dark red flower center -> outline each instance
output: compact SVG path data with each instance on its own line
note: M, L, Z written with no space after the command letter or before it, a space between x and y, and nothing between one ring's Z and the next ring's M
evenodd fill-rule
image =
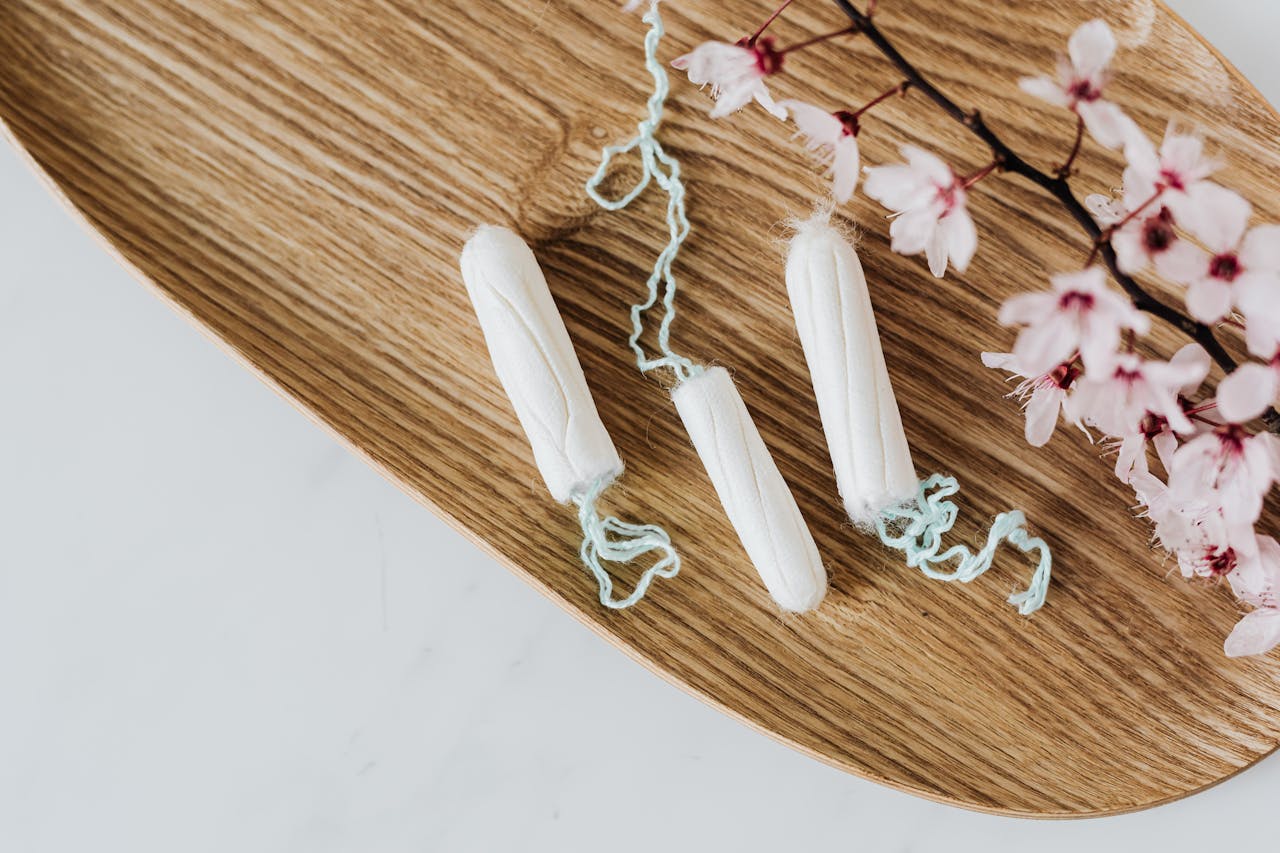
M1160 186L1167 189L1181 190L1185 190L1185 185L1180 174L1172 169L1165 168L1160 171Z
M849 136L857 136L860 130L860 126L858 117L855 113L845 110L841 110L834 113L835 117L840 121L844 129L844 135Z
M1216 433L1222 446L1223 454L1229 457L1243 454L1245 440L1249 437L1249 433L1239 424L1227 424L1216 429Z
M1225 576L1235 569L1238 562L1236 554L1232 548L1228 547L1217 551L1206 554L1204 564L1211 576L1215 578Z
M1160 212L1155 216L1148 218L1143 225L1143 244L1148 254L1155 255L1168 249L1176 239L1171 212L1166 208L1162 208Z
M1141 372L1136 369L1123 366L1119 366L1114 369L1113 379L1120 383L1127 385L1132 385L1137 383L1143 378Z
M942 219L950 215L957 206L959 199L959 194L964 188L959 178L953 176L952 182L946 186L937 186L937 198L943 208L938 218Z
M1140 427L1144 436L1148 441L1163 433L1168 425L1168 420L1164 416L1154 413L1149 412L1145 415Z
M757 67L763 76L773 75L781 70L785 59L785 51L778 50L775 46L776 42L772 36L766 36L750 46L755 54Z
M1242 270L1236 253L1230 252L1217 255L1211 260L1209 272L1212 277L1225 280L1229 282L1234 280Z
M1087 292L1075 291L1067 291L1060 296L1059 301L1059 309L1063 311L1077 311L1084 312L1092 309L1095 302L1095 298L1093 294Z
M1057 367L1049 374L1049 378L1057 387L1065 390L1070 388L1076 379L1080 374L1080 369L1075 366L1073 362L1064 362Z
M1074 83L1069 91L1070 95L1074 100L1079 101L1091 102L1096 100L1101 96L1101 92L1097 89L1093 87L1092 83L1085 78Z

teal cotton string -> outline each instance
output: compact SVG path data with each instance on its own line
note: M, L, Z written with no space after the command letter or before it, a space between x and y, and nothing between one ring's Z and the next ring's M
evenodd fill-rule
M610 482L610 478L599 478L583 493L572 498L579 508L579 518L584 537L580 550L581 560L597 580L600 604L612 609L626 609L642 599L655 577L672 578L680 571L680 559L667 533L659 526L648 524L641 525L624 522L612 516L602 519L596 507L600 495ZM613 597L613 578L602 565L602 561L626 564L651 552L658 552L661 556L644 571L631 594L620 600Z
M637 366L643 374L661 368L671 368L679 383L702 370L686 357L674 353L670 345L671 327L676 315L675 302L677 283L672 267L690 228L685 209L685 189L680 177L680 162L666 153L656 138L669 90L669 77L656 54L665 30L656 1L642 19L650 25L644 41L645 65L653 79L654 89L647 102L647 117L638 124L636 135L627 142L603 148L601 164L585 185L586 193L599 205L609 211L618 211L626 207L654 181L668 196L666 215L668 242L657 258L647 284L648 295L645 301L631 306L632 332L627 343L635 354ZM636 184L620 198L610 199L600 194L599 187L609 174L614 158L634 151L639 155L643 173ZM658 301L661 295L664 313L656 336L661 356L649 357L639 342L644 330L644 316Z
M698 373L702 369L670 347L671 327L676 315L675 302L677 283L672 267L691 226L685 212L685 192L678 160L666 154L656 137L669 89L668 75L656 56L664 31L656 0L642 19L649 25L644 42L645 64L654 81L654 90L647 102L647 117L638 124L637 134L625 143L604 147L599 167L585 185L587 195L608 211L620 211L641 195L653 181L669 196L666 214L668 242L656 260L647 283L647 300L631 306L632 332L628 341L642 374L661 368L671 368L679 383ZM584 538L580 549L581 560L597 581L600 603L611 609L626 609L642 599L655 578L673 578L680 570L680 559L667 534L660 526L625 523L614 517L601 518L595 505L609 481L603 478L575 498ZM636 184L620 198L608 199L599 192L599 186L607 177L615 157L637 151L643 172ZM603 562L628 563L654 551L661 556L644 571L631 594L621 599L613 597L613 579ZM656 337L661 355L650 357L639 342L644 330L645 315L661 299L664 312Z
M914 503L893 507L883 511L876 521L876 529L882 543L904 553L908 566L920 569L928 577L942 581L967 583L982 575L990 566L999 545L1004 541L1027 553L1037 550L1039 557L1029 588L1009 596L1008 601L1024 615L1029 615L1044 605L1051 574L1052 554L1044 540L1029 535L1024 514L1017 510L1001 513L995 519L988 533L986 545L975 554L963 545L955 545L940 554L941 536L953 528L958 512L956 505L948 499L959 491L956 478L934 474L921 482ZM952 568L939 568L952 563Z

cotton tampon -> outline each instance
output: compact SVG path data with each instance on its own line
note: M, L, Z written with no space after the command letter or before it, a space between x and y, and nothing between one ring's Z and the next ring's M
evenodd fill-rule
M555 501L576 503L583 537L579 556L597 581L600 603L612 609L627 608L643 598L655 577L673 577L680 571L680 560L666 532L656 525L627 523L611 516L602 519L595 506L602 492L622 472L623 464L597 410L566 329L541 270L528 246L511 230L495 226L482 226L465 244L460 261L463 278L481 326L495 370L529 440L537 467ZM654 562L642 573L630 596L614 598L613 581L603 562L627 563L650 553L658 554Z
M599 480L610 481L620 474L624 466L599 416L570 339L536 259L522 239L508 228L483 226L466 242L461 259L462 273L497 374L532 447L536 464L553 498L562 504L585 492Z
M813 538L790 490L763 441L728 371L719 366L696 373L675 387L672 396L675 406L724 508L747 553L774 600L786 611L803 612L816 608L826 594L827 578Z
M1051 574L1052 556L1045 542L1028 534L1023 514L1018 510L998 514L989 530L985 546L976 552L961 544L943 549L941 537L954 525L958 507L948 499L960 489L956 478L935 474L918 482L886 367L863 270L853 247L829 221L829 213L820 213L799 225L789 247L786 272L788 294L811 376L839 490L846 511L857 524L873 528L882 543L903 552L908 564L936 580L970 582L988 570L1000 543L1007 542L1024 552L1039 555L1030 586L1007 599L1026 616L1043 605Z
M919 486L886 365L863 270L854 249L823 213L799 225L790 243L786 267L786 283L794 318L808 366L842 501L851 519L862 525L872 525L883 509L913 499Z

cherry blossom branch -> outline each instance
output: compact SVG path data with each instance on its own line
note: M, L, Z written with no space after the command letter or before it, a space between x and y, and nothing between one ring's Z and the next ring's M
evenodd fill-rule
M1202 346L1215 362L1230 374L1237 365L1208 326L1197 322L1149 294L1132 277L1119 270L1115 251L1104 231L1070 189L1067 170L1051 175L1034 167L1010 148L986 123L979 111L966 111L938 89L910 62L897 49L873 22L871 15L858 10L849 0L835 0L836 4L852 23L902 75L912 88L918 90L951 118L960 123L989 147L1000 170L1016 174L1037 185L1053 197L1085 231L1113 277L1138 309L1161 319L1183 332Z

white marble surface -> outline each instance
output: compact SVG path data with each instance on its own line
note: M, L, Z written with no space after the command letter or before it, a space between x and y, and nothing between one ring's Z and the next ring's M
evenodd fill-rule
M0 851L254 852L259 851L578 851L859 849L976 851L1162 848L1202 852L1225 840L1274 840L1273 804L1280 784L1280 760L1272 760L1191 800L1131 816L1073 823L1044 823L978 815L922 801L830 770L732 722L649 674L574 622L373 473L127 276L43 191L12 152L0 145L0 752ZM1280 8L1267 0L1179 0L1173 3L1280 103L1280 71L1272 55Z

